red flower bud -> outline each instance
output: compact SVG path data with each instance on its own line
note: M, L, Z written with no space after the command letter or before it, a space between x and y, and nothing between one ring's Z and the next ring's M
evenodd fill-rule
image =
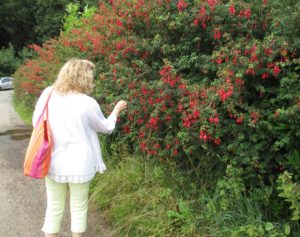
M214 142L216 145L220 145L221 141L220 138L216 138L215 137Z

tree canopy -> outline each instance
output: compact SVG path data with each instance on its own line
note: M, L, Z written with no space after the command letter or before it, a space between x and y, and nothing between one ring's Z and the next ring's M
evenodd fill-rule
M35 43L40 44L51 38L58 36L63 25L63 19L65 15L65 10L68 3L79 3L82 10L87 5L92 6L98 4L98 0L55 0L2 0L0 7L0 32L1 36L0 41L0 48L7 47L11 43L17 51L30 44Z

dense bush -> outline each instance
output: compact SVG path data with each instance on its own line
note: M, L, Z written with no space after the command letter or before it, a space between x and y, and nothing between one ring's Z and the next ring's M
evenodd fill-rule
M95 89L94 96L108 114L114 102L120 99L129 100L128 112L118 121L119 125L111 140L112 147L116 147L126 144L129 151L142 153L147 157L159 160L165 163L171 160L188 169L192 169L199 179L205 173L214 172L219 176L224 174L227 166L244 171L240 174L245 190L245 195L250 194L259 188L263 191L272 188L264 205L267 215L278 219L291 215L282 200L274 211L269 211L279 200L275 189L277 177L286 170L292 172L296 181L300 181L299 149L300 127L299 117L300 113L299 53L300 43L298 22L300 18L300 5L298 1L288 0L227 1L211 0L196 1L178 0L136 1L110 0L100 4L97 12L87 10L80 19L70 12L65 25L65 30L58 39L46 43L41 47L36 45L32 46L40 56L28 62L16 72L16 95L19 100L23 100L32 107L36 97L45 86L52 83L59 68L70 56L91 59L96 65ZM249 231L245 225L244 232ZM76 7L68 10L76 11Z
M155 8L139 1L135 6L115 2L111 11L115 11L115 18L108 18L105 27L106 32L111 28L109 36L109 45L104 45L98 49L105 61L100 61L99 71L100 75L99 90L96 95L108 103L125 95L130 102L130 108L126 118L121 121L123 128L120 135L136 148L139 146L140 150L146 154L162 160L169 159L187 160L196 167L203 156L210 156L212 160L218 159L223 163L229 163L247 169L245 178L253 179L255 185L259 176L266 182L274 182L269 179L286 169L298 169L293 163L299 147L299 123L297 119L299 115L299 60L296 55L299 42L297 24L299 4L290 2L287 8L287 2L271 1L224 3L219 1L187 2L158 1ZM103 6L101 11L105 13L111 9Z
M89 58L97 64L96 90L95 95L102 104L109 104L120 98L124 98L130 101L129 111L126 118L121 119L122 129L118 134L135 148L139 147L145 154L162 159L172 158L187 159L196 166L200 162L203 155L246 168L249 175L259 174L265 177L281 172L285 169L299 170L299 165L294 165L299 157L299 123L296 118L299 114L299 58L297 58L299 42L297 22L299 18L299 3L295 1L268 1L225 3L218 1L177 2L169 1L158 1L155 5L141 1L111 1L110 4L100 4L99 12L95 15L87 14L83 18L84 24L74 24L57 40L46 43L42 48L36 45L31 46L41 55L38 59L31 61L17 72L17 77L22 78L18 94L22 97L25 91L38 94L41 88L53 81L60 65L68 58L73 56Z

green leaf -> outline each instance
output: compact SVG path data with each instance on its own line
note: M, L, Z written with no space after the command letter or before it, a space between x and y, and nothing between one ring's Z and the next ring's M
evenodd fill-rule
M284 233L287 235L289 235L291 231L290 226L288 224L284 224Z
M268 222L267 222L265 226L265 230L270 231L273 229L274 229L274 225L272 223Z

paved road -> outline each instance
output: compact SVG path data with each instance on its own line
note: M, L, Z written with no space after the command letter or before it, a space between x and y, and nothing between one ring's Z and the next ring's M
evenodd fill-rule
M26 177L24 177L22 167L25 153L31 131L31 128L24 125L14 110L12 104L13 90L8 91L0 91L0 237L42 237L43 233L40 230L43 223L44 214L46 206L46 200L45 189L43 180L36 180ZM101 220L95 212L90 211L89 218L89 225L86 237L111 237L115 236L106 226L101 223ZM63 220L61 233L60 237L70 237L70 222L69 209L67 207Z

